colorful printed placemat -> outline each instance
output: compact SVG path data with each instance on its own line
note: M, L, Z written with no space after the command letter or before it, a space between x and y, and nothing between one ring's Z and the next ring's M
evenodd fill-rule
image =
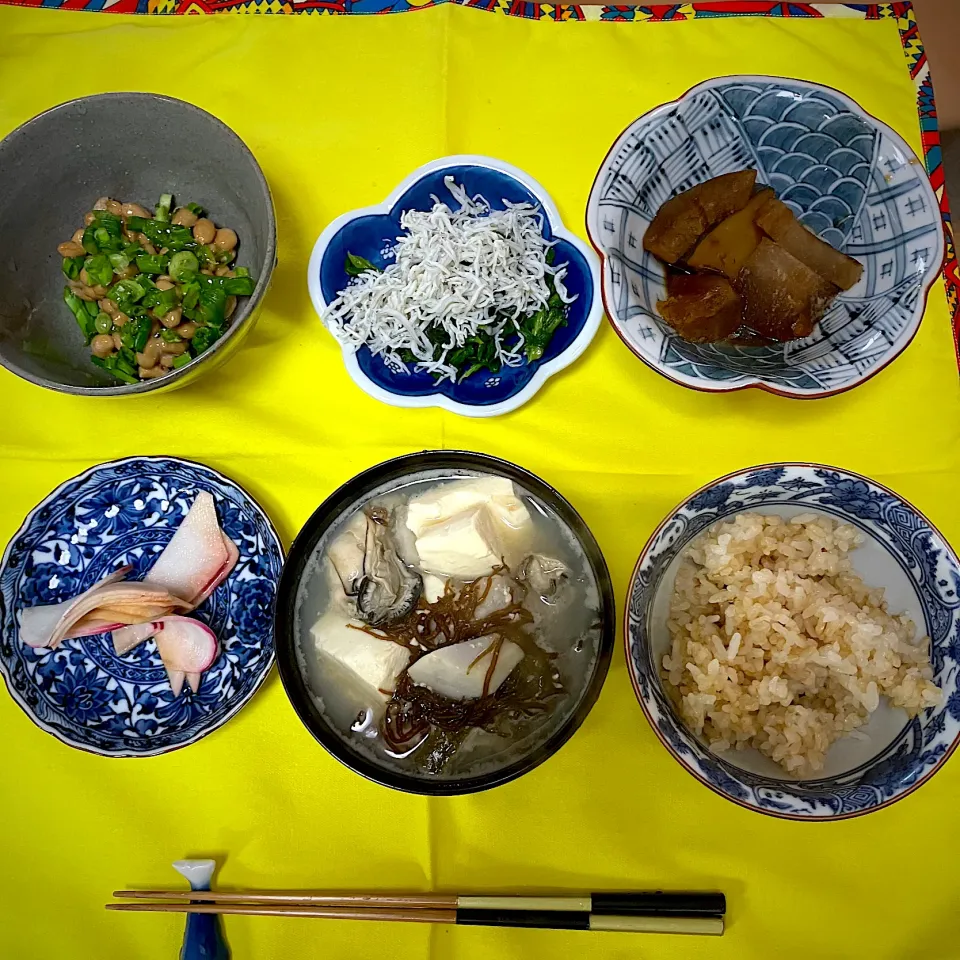
M830 4L773 2L769 0L729 0L723 3L692 3L620 5L545 4L516 0L319 0L0 0L0 4L39 8L124 14L171 15L222 14L337 15L379 15L423 10L448 3L531 20L631 22L658 23L740 17L893 19L897 21L904 58L917 91L917 104L925 162L941 207L946 241L944 280L951 310L954 344L960 364L960 279L943 170L933 82L911 2L876 4Z
M179 392L115 402L60 396L0 371L1 545L47 492L94 463L135 454L170 454L203 461L239 482L265 509L288 544L320 502L349 477L390 456L425 448L478 449L519 462L559 489L583 515L605 553L621 612L631 571L646 538L677 502L711 478L766 460L820 460L870 475L914 502L955 543L960 543L955 484L960 466L960 395L943 286L934 285L917 339L886 371L846 395L802 403L751 391L716 397L677 387L640 364L605 323L587 352L516 413L486 421L385 406L357 390L309 304L305 266L317 234L339 213L381 201L411 169L446 153L484 153L515 163L545 186L569 228L584 237L583 215L593 177L610 144L634 118L712 75L785 72L842 89L922 151L914 85L900 47L913 22L906 6L845 10L843 16L698 16L677 22L611 23L583 7L584 20L563 25L489 14L450 3L411 16L132 16L0 7L0 137L50 105L78 96L133 87L190 99L222 118L251 146L272 188L278 216L279 264L258 325L235 358ZM442 960L627 960L808 960L814 958L948 956L957 934L953 852L960 844L960 763L955 759L912 796L870 816L835 824L790 824L743 810L701 786L665 752L636 704L619 646L601 697L584 725L554 758L514 783L475 796L430 800L371 785L328 756L299 723L275 673L231 722L191 747L146 761L96 758L64 746L32 724L6 693L0 693L4 762L0 772L0 844L7 868L0 880L0 957L16 960L171 960L180 948L183 918L115 916L102 909L113 889L178 884L169 861L189 854L220 857L222 885L467 891L658 888L723 890L729 898L729 927L723 938L643 937L229 917L225 924L235 960L350 959L385 956ZM616 17L666 17L671 7L618 9Z

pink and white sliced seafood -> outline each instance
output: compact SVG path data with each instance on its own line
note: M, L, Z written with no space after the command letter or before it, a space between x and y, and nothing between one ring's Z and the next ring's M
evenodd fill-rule
M194 693L199 690L201 674L215 662L220 651L216 636L208 626L193 618L181 616L168 616L152 622L137 625L126 629L137 637L134 645L152 637L155 641L166 670L174 695L178 697L185 679Z
M200 492L181 524L143 581L164 588L188 601L195 607L202 603L229 574L239 557L239 552L235 544L221 531L213 497L209 492Z
M190 609L190 604L164 589L137 582L117 582L131 570L125 566L77 597L63 603L25 609L21 614L20 637L29 646L56 649L64 638L89 635L141 620L145 611L169 612Z
M63 639L112 631L115 652L121 656L151 637L155 639L175 696L179 694L185 679L193 691L199 690L200 674L216 660L219 649L214 632L198 621L183 615L201 604L226 579L239 558L239 549L220 528L213 496L206 491L199 494L176 532L142 582L121 582L132 568L124 566L77 597L62 603L23 609L20 616L20 638L29 646L56 648Z

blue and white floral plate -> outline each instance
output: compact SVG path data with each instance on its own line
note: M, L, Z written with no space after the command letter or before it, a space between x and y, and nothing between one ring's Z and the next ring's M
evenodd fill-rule
M644 362L676 383L717 393L754 386L788 397L817 398L848 390L882 370L908 346L920 323L929 289L939 274L944 256L944 236L938 202L922 163L899 135L840 92L818 84L766 76L733 76L709 80L634 121L617 140L600 167L588 202L587 225L592 242L603 259L602 283L605 309L622 341ZM666 296L663 266L641 246L645 231L665 199L719 174L750 168L758 170L758 182L769 185L809 229L866 267L856 287L840 295L810 337L785 344L752 347L686 343L659 317L655 304Z
M572 363L584 352L599 327L603 313L600 297L600 264L590 245L566 229L553 202L542 186L518 168L499 160L475 155L457 155L439 159L422 166L406 177L382 204L352 211L335 219L317 239L308 267L308 286L315 309L320 316L350 281L344 267L347 252L361 256L382 269L388 262L386 255L402 232L400 216L406 210L431 210L435 198L450 200L443 178L451 174L470 196L481 194L494 209L504 209L504 202L534 204L544 213L544 237L556 240L555 263L568 265L564 285L576 299L569 307L567 325L558 329L542 359L515 367L503 367L495 376L482 370L461 381L437 384L430 374L393 372L365 346L357 350L343 345L343 359L350 377L368 394L388 404L405 407L439 407L465 416L482 417L504 414L526 403L550 377Z
M231 480L206 466L172 457L133 457L99 465L60 485L30 513L7 547L0 565L0 671L13 698L38 726L70 745L108 757L152 756L190 744L223 724L239 710L262 684L274 661L273 614L283 555L279 538L263 510ZM70 599L122 565L133 564L132 578L141 579L171 537L201 490L213 494L222 528L240 550L239 560L227 580L192 615L208 624L217 635L222 652L204 675L197 694L186 687L174 697L154 642L149 639L121 657L115 654L109 634L64 641L57 650L31 649L18 639L18 617L22 608Z
M744 469L704 486L672 511L654 532L640 556L630 585L625 622L626 657L635 693L654 731L673 756L703 784L746 808L791 820L834 820L863 814L890 804L918 787L942 766L960 741L960 690L957 683L960 660L960 562L950 546L926 518L894 492L866 478L837 468L810 464L783 463ZM776 763L753 750L713 754L678 718L664 690L659 667L671 644L667 624L670 596L683 551L692 539L717 521L748 510L789 516L812 511L832 515L859 528L867 542L850 555L856 569L869 585L883 587L891 610L906 612L931 639L931 657L937 685L944 691L942 705L911 719L885 701L856 737L845 737L830 747L822 777L815 780L788 780Z

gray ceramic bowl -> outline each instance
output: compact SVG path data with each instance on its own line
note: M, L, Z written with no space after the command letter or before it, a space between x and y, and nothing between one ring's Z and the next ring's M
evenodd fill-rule
M10 371L38 385L66 393L96 396L134 395L183 385L230 354L253 326L276 260L276 230L273 206L267 182L252 153L234 132L210 114L178 99L144 93L110 93L75 100L56 106L20 126L0 142L0 291L0 362ZM73 234L96 199L103 195L152 207L164 192L172 192L177 200L201 203L218 225L232 226L240 239L237 263L248 267L258 282L252 297L242 298L228 330L205 354L163 378L122 386L92 364L78 326L62 298L64 279L56 246Z

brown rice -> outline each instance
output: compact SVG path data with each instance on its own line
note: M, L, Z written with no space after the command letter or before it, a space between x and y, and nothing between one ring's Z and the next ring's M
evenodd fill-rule
M911 716L940 702L941 693L932 680L928 637L916 638L914 623L905 615L888 613L883 589L869 587L854 573L849 555L864 539L853 526L812 512L789 519L745 513L714 525L687 549L675 580L668 623L673 647L662 663L664 678L685 722L716 751L755 747L797 778L821 771L829 745L867 722L883 695Z

